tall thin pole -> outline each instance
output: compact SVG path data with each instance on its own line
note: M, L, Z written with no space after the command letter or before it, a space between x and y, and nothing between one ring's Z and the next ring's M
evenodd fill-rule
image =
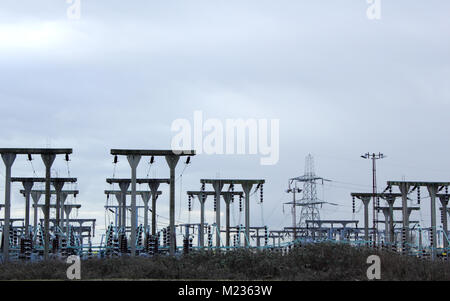
M378 227L377 222L378 213L376 209L377 201L378 199L377 194L376 173L376 160L385 158L386 156L385 155L381 153L378 154L372 153L373 154L367 153L361 156L361 157L365 159L371 159L372 161L372 175L373 197L373 231L374 229L373 236L373 244L375 247L377 236L377 231Z

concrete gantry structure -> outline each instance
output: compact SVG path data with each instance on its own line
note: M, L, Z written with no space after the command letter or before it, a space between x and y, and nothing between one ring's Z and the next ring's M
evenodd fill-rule
M141 150L119 149L111 149L111 155L116 156L122 155L127 157L129 163L131 168L131 205L132 209L131 224L132 229L136 229L136 184L137 184L136 179L137 178L136 171L142 156L150 156L152 157L161 156L165 157L170 169L170 227L170 254L174 256L175 252L176 236L175 231L175 170L180 157L181 156L195 156L195 150ZM131 256L136 256L136 246L134 242L136 241L136 232L131 230Z
M62 196L62 190L65 183L76 183L78 178L50 178L50 179L34 177L16 177L11 179L12 182L22 182L23 186L28 186L30 192L29 193L31 196L31 191L32 185L29 183L34 183L38 182L42 183L48 181L54 186L56 193L56 220L58 221L58 225L61 229L61 214L62 208L61 203L64 198L64 202L68 195ZM49 219L49 210L46 206L51 203L46 203L43 208L44 219ZM28 222L29 224L29 201L26 210L28 212L26 215L28 218ZM45 225L45 233L47 236L48 229ZM51 191L49 190L48 194L51 195ZM44 223L46 226L47 224L45 221ZM27 189L25 187L25 192Z
M148 213L149 209L148 204L151 196L155 195L154 199L156 205L156 201L159 196L162 195L162 191L157 191L154 194L151 190L149 191L136 191L136 194L141 196L143 203L144 201L144 206L136 206L136 209L143 208L144 210L144 224L145 234L147 238L148 220ZM125 202L123 205L121 200L120 202L119 199L122 200L122 191L116 190L105 190L105 194L109 197L109 195L115 195L118 202L120 206L105 206L105 208L113 208L121 210L124 208L130 208L132 211L131 206L127 206ZM132 191L128 191L124 194L131 195ZM151 212L156 211L156 208L152 206ZM115 212L116 216L121 215ZM153 220L153 215L152 218ZM155 224L156 226L156 221ZM153 229L153 224L152 227Z
M199 236L199 240L202 247L204 246L204 227L205 223L204 220L205 206L205 202L208 196L216 196L216 226L217 224L217 212L219 212L219 220L220 218L220 206L217 206L220 200L220 196L222 196L225 202L226 206L226 246L229 247L230 245L230 205L233 200L233 196L237 196L241 197L245 194L243 192L229 191L220 191L219 201L217 201L217 195L216 191L187 191L187 195L191 197L197 197L200 203L200 227L203 231L200 231ZM219 224L220 226L220 219Z
M62 224L59 219L48 219L55 221L57 225L61 230L63 233L64 227L64 223L67 230L68 229L70 216L72 209L77 209L81 208L81 204L66 204L64 208L65 212L65 218ZM45 209L45 205L39 204L33 204L33 208L35 209L40 208L44 213ZM52 204L51 203L50 208L54 208L58 211L58 207L57 204Z
M431 216L431 228L430 243L430 247L432 251L432 259L436 258L436 246L437 238L436 234L437 230L436 225L436 199L437 193L446 187L450 186L450 182L433 182L411 181L388 181L387 184L388 187L397 186L402 194L402 201L403 223L403 248L405 251L408 249L407 242L409 242L409 234L407 229L409 229L408 222L407 217L408 219L408 207L407 202L411 187L413 190L419 187L426 187L429 193L430 198Z
M356 226L353 228L357 228L358 226L359 221L357 220L306 220L306 225L309 226L305 229L310 229L309 225L313 225L313 229L315 225L317 225L319 229L323 229L322 225L325 224L329 224L333 229L334 224L341 224L345 236L346 229L350 228L346 226L349 224L353 224ZM286 228L284 229L288 229L290 228Z
M12 166L18 154L19 155L40 155L46 167L46 204L50 204L50 193L49 195L50 187L51 167L57 155L62 154L67 156L72 154L72 149L36 148L0 148L0 153L6 168L5 171L5 220L6 220L3 239L3 261L9 261L9 224L11 205L11 180ZM49 245L48 240L48 232L46 232L46 237L44 251L44 259L48 258Z
M369 216L368 207L371 199L375 199L380 198L384 199L387 202L390 209L389 212L390 220L393 220L393 211L392 209L396 198L403 196L399 193L351 193L351 197L360 199L363 203L364 207L365 239L367 242L369 239L368 234L369 225L368 227L369 220ZM388 228L393 229L393 224ZM391 233L390 237L393 237L393 233Z
M20 192L25 198L29 200L30 195L33 201L33 205L34 210L33 217L34 221L33 223L33 227L35 230L37 226L38 216L37 211L38 207L37 205L42 195L45 194L45 190L33 190L27 191L25 188L24 190L20 190ZM52 195L56 195L60 192L61 198L61 219L64 220L64 208L66 200L69 195L73 195L75 197L79 194L79 190L63 190L59 192L57 192L59 191L54 190L50 191L51 196ZM29 201L26 204L26 208L29 208ZM29 213L27 219L27 213L26 216L25 220L29 219Z
M200 213L200 227L201 231L199 233L199 242L201 247L204 247L205 224L205 203L207 199L208 196L213 196L217 194L215 192L197 191L187 191L187 195L193 197L197 197L200 203L201 212Z
M364 206L364 238L366 242L369 242L369 204L373 197L374 199L374 194L372 193L351 193L351 196L354 198L360 199L362 202Z
M394 221L394 217L393 212L396 211L402 211L403 213L403 207L393 207L390 202L388 207L384 207L382 206L376 207L376 210L382 211L385 218L386 219L382 222L385 224L385 237L388 237L390 243L394 243L394 223L398 222ZM413 210L419 211L421 207L409 207L407 208L408 220L408 227L409 229L409 224L414 222L409 220L411 214Z
M145 206L144 211L144 222L148 221L148 203L151 196L152 199L152 206L151 210L152 214L152 235L156 235L156 202L158 198L162 193L161 191L157 191L161 183L170 184L170 179L160 178L144 178L142 179L137 179L135 180L137 184L148 184L150 189L149 191L136 191L136 195L140 195L143 201ZM108 179L106 180L109 184L118 183L122 191L115 191L115 195L117 200L119 204L119 227L126 229L126 195L133 195L133 192L127 190L132 182L132 179ZM137 212L133 213L133 208L132 204L130 205L132 218L137 216ZM144 227L146 230L149 226L145 223ZM147 232L145 232L146 238L147 236ZM135 219L136 226L137 228L137 223ZM108 195L107 191L104 192ZM130 223L133 224L133 221Z
M74 231L77 232L77 229L81 240L82 238L82 232L86 230L86 228L88 228L92 229L92 236L95 237L95 229L96 219L83 219L77 218L79 219L69 219L69 226L71 222L72 223L78 223L79 225L78 227L74 226L73 227ZM56 219L49 219L49 223L50 221L53 225L53 229L56 225ZM83 226L84 223L91 223L91 225L87 226ZM41 219L41 223L43 220L44 219ZM83 241L80 242L83 243Z
M211 184L216 192L217 204L216 219L216 223L219 222L217 225L218 231L220 234L220 194L222 190L224 185L241 185L243 191L245 196L245 233L246 237L245 244L246 247L250 247L250 241L249 243L250 233L250 194L251 190L254 185L261 185L265 184L265 180L261 179L200 179L201 184ZM216 246L220 248L220 236L216 238Z

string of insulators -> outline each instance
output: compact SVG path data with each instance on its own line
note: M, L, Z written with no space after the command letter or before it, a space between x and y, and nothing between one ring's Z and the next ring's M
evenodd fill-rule
M116 155L115 154L113 163L116 164L118 163L118 156Z
M217 197L218 196L214 195L214 212L218 211L217 210Z
M448 186L445 186L445 194L448 194Z
M242 195L240 195L239 198L239 211L242 212L243 211L242 200Z
M188 197L188 210L191 211L192 211L192 197L190 194Z
M235 198L234 191L234 184L230 184L230 190L232 194L231 193L232 197L232 201L233 203Z
M65 161L69 162L70 161L69 154L65 154Z
M31 161L32 161L32 155L30 154L28 154L28 160Z
M151 156L150 160L150 164L153 164L154 162L154 156Z
M355 213L355 196L353 196L352 199L352 212Z
M262 204L264 199L263 194L264 194L263 190L263 186L261 183L260 190L260 201Z
M186 165L190 164L191 158L192 157L188 156L185 163Z
M202 182L201 191L204 192L206 187L204 182L203 184Z
M444 210L443 209L445 208L441 208L441 223L443 223L444 219Z
M417 201L420 206L421 201L420 186L418 186L417 193Z
M268 234L268 227L266 226L264 227L265 233L265 246L269 245L268 244L269 237Z
M392 193L392 186L389 186L389 193L393 194Z

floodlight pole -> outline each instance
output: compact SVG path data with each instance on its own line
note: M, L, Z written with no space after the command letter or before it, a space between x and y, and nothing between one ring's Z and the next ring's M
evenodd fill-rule
M374 153L370 154L371 153L367 153L361 156L361 157L365 159L371 159L372 161L372 166L373 198L373 230L374 228L373 237L373 246L377 245L376 244L377 234L377 209L376 211L377 195L376 197L377 191L376 170L376 160L385 158L386 156L385 155L381 153L377 154Z

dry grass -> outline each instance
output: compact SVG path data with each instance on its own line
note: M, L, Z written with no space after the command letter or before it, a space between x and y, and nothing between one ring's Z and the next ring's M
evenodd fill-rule
M296 248L286 256L273 252L250 252L243 250L236 251L225 254L217 254L209 252L195 252L187 256L177 257L160 256L152 258L133 258L127 257L104 259L93 259L81 262L81 271L82 279L156 279L175 280L179 279L204 280L330 280L367 280L366 271L369 265L365 263L369 255L378 254L381 258L382 280L450 280L450 263L439 261L434 262L404 257L400 255L387 252L375 252L369 249L351 247L346 245L332 244L313 244ZM64 261L53 261L30 263L11 263L0 265L0 280L66 279L66 270L68 266Z

